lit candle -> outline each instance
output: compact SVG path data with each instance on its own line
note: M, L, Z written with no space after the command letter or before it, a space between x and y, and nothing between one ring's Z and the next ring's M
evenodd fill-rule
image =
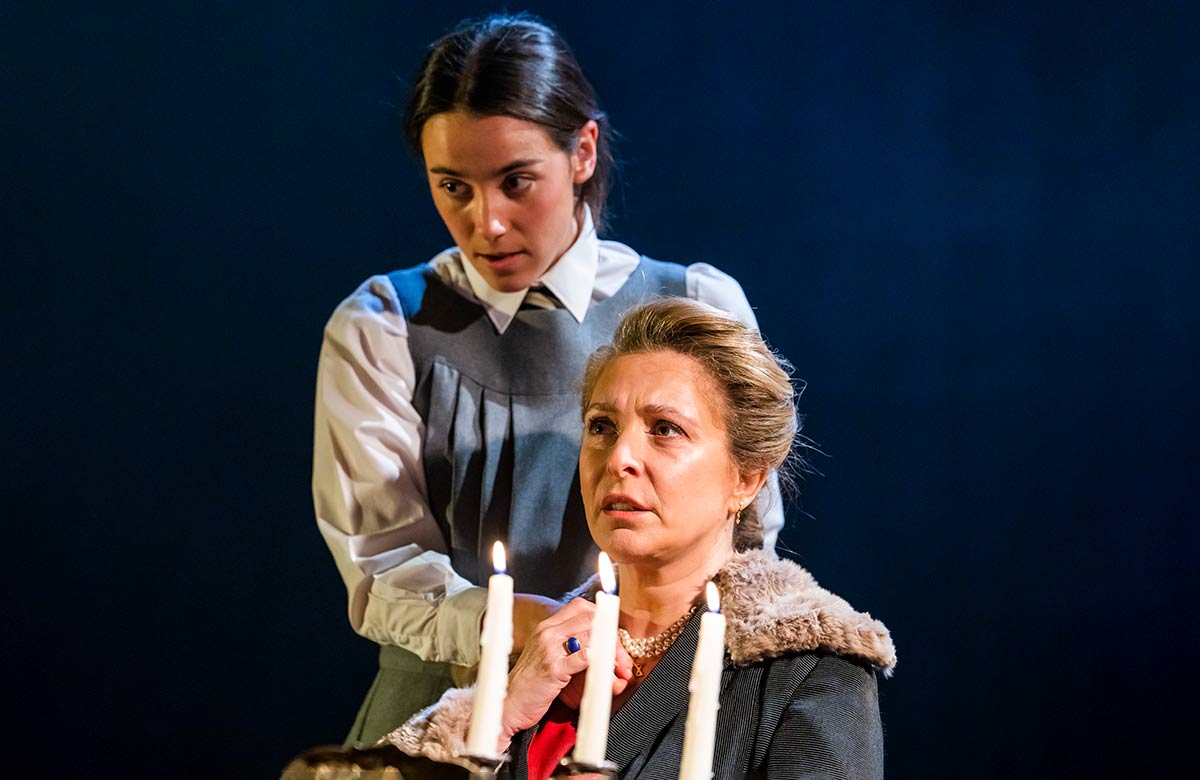
M589 666L586 673L573 756L575 761L584 764L597 765L605 761L615 666L619 605L614 572L608 555L601 551L598 563L602 591L596 594L596 608L592 620L588 653Z
M487 602L481 635L481 655L476 686L476 693L466 748L469 755L490 756L497 754L503 705L508 681L508 661L513 645L513 628L512 623L514 587L512 577L506 574L506 560L503 544L497 540L493 549L493 562L496 573L489 578Z
M683 751L679 776L680 780L709 780L712 776L713 754L722 669L723 671L726 619L719 611L719 596L715 584L710 581L707 585L708 612L702 616L698 642L689 685L690 696Z

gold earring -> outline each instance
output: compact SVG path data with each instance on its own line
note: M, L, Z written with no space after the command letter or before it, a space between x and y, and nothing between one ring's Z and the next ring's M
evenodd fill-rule
M735 525L741 524L742 519L742 515L745 507L743 507L736 510L735 517Z

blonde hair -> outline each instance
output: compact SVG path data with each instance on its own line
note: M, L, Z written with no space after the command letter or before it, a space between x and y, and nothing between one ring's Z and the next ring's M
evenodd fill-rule
M610 344L595 351L588 360L582 388L582 408L586 410L600 375L618 356L667 350L697 359L721 395L718 409L726 426L730 456L741 472L776 470L786 482L800 425L795 406L796 393L790 381L791 364L768 346L758 332L716 308L685 298L667 297L645 304L626 312ZM734 530L734 548L740 551L763 546L762 527L752 501Z

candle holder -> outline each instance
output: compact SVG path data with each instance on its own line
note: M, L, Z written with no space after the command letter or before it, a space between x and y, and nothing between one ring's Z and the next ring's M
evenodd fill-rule
M499 773L500 769L509 758L507 754L499 753L497 754L460 754L458 757L462 764L470 773L471 780L495 780Z
M567 756L560 762L555 772L552 776L552 780L615 780L618 776L619 768L616 764L606 760L599 763L579 762Z
M360 749L323 746L310 749L293 759L283 771L280 780L330 780L358 778L368 780L495 780L501 767L508 756L502 754L483 756L457 756L452 763L438 762L423 756L409 756L389 743Z

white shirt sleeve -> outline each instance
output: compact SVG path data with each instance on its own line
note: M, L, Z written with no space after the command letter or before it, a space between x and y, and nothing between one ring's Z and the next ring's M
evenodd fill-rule
M697 263L687 267L685 277L688 297L711 305L729 313L748 326L758 330L756 317L739 283L732 277L706 263ZM773 471L768 476L767 483L756 499L756 508L763 528L764 550L774 550L779 533L784 524L783 502L777 473Z
M426 659L471 666L478 662L480 622L487 594L455 572L448 557L446 542L427 504L421 453L423 423L411 402L416 379L406 324L394 287L385 275L367 281L336 309L326 326L319 359L314 430L313 494L318 527L332 553L349 595L349 619L356 632L378 643L398 645Z

